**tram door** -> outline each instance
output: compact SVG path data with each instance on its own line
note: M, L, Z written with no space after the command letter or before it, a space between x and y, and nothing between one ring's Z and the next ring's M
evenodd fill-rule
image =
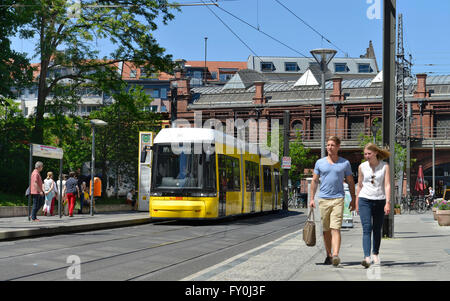
M218 216L221 217L225 216L226 208L226 201L227 181L227 177L226 170L224 162L223 163L224 158L223 156L219 156L219 184L220 182L219 189L219 201Z

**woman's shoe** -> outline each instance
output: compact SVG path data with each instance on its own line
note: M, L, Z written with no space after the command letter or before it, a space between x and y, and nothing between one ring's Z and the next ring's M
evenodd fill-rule
M380 265L380 260L378 255L372 255L372 261L374 265Z
M366 269L370 267L371 263L366 261L367 260L363 260L361 263L361 265L365 267Z

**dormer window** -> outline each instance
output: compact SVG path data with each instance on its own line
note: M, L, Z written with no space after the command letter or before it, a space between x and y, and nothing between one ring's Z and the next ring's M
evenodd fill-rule
M297 63L295 62L285 62L285 71L290 72L296 72L300 70L300 69Z
M273 62L261 62L261 71L264 72L271 72L275 70L275 66L274 66Z
M348 65L347 67L347 63L336 63L334 64L335 68L335 72L337 73L338 72L348 72L349 70Z
M361 73L372 73L373 71L373 70L370 66L370 64L358 64L358 72Z

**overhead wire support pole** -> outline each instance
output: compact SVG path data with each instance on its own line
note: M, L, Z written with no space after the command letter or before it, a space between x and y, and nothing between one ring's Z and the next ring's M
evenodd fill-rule
M390 153L389 161L390 169L390 185L391 189L389 197L391 207L390 214L385 217L385 222L383 226L383 236L394 238L394 218L393 209L395 198L395 132L396 112L395 89L395 34L396 12L396 0L384 0L383 11L384 11L383 26L383 91L382 116L383 132L383 146L389 149Z

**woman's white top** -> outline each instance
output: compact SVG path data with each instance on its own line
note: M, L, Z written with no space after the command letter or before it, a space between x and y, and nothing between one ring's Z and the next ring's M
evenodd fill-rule
M44 181L44 188L45 192L51 191L49 190L53 187L51 187L53 183L53 180L49 178L46 178Z
M362 188L358 196L372 200L381 200L386 199L385 190L385 175L387 163L383 161L379 161L379 164L373 170L368 161L360 164L360 170L363 176ZM373 184L371 183L373 178Z

